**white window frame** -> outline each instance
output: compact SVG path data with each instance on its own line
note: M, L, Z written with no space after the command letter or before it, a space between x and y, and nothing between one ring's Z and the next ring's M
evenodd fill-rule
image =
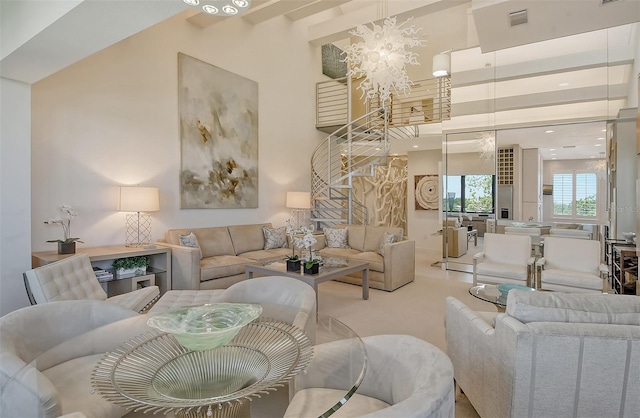
M552 173L552 184L554 184L554 188L553 193L556 194L555 181L555 175L566 175L570 174L572 177L572 213L569 215L556 214L555 211L554 196L552 196L551 215L553 219L564 219L562 220L573 219L598 220L600 216L599 210L601 195L598 173L592 170L558 170L553 172ZM576 199L576 174L593 174L595 177L595 189L596 199L595 206L596 212L594 216L586 216L582 215L578 216L576 212L577 208Z

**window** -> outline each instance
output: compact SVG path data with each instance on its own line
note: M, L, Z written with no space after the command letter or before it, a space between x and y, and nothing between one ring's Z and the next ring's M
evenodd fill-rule
M443 185L445 190L443 197L443 207L444 211L455 212L487 213L493 213L495 205L494 184L495 176L491 175L465 175L463 176L444 176L444 181Z
M597 177L596 173L582 173L573 171L569 173L553 173L553 215L581 218L597 217Z

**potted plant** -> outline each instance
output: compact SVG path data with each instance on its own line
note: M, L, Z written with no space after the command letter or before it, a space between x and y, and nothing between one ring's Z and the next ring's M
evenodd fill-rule
M123 275L135 273L137 275L141 275L146 273L147 268L150 263L149 257L145 256L138 256L134 257L121 258L114 260L112 266L116 271L116 275Z
M302 260L304 269L302 270L306 274L317 274L319 271L319 264L322 259L314 257L313 252L311 248L316 242L317 244L317 239L313 236L312 229L303 227L301 228L303 235L302 237L295 237L294 240L295 246L302 249L303 248L308 251L308 255L309 256L305 255Z
M62 205L57 208L61 212L61 216L44 221L45 224L50 225L57 224L61 225L63 229L64 239L48 240L45 242L54 242L58 243L58 254L74 254L76 250L76 242L83 242L79 238L71 237L70 234L70 223L72 218L79 214L69 205Z
M300 272L301 264L299 257L295 254L294 235L294 230L291 224L291 220L290 219L285 222L286 224L286 231L289 236L292 250L292 255L286 257L286 271Z

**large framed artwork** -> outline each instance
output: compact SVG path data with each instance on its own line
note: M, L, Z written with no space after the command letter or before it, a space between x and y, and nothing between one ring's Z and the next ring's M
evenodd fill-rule
M415 210L437 210L439 207L439 194L438 175L415 175Z
M181 208L186 209L234 208L258 208L258 83L184 54L178 53L179 115L181 150L180 190Z

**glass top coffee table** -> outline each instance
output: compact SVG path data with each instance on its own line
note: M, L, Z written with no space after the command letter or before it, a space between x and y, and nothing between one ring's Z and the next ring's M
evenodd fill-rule
M318 285L324 282L340 278L349 274L358 272L362 272L362 298L366 300L369 298L369 284L368 279L369 263L352 260L344 260L343 264L334 266L322 265L318 274L306 274L301 271L287 271L286 262L276 262L264 265L247 265L245 269L247 279L252 279L255 274L284 276L294 278L300 280L313 287L316 294L316 311L318 308Z
M498 285L493 285L485 284L472 287L469 289L469 293L473 296L481 300L491 303L495 305L499 312L505 312L506 308L507 300L507 296L502 294L498 288ZM525 290L534 291L535 289L523 286L518 286L515 288Z

